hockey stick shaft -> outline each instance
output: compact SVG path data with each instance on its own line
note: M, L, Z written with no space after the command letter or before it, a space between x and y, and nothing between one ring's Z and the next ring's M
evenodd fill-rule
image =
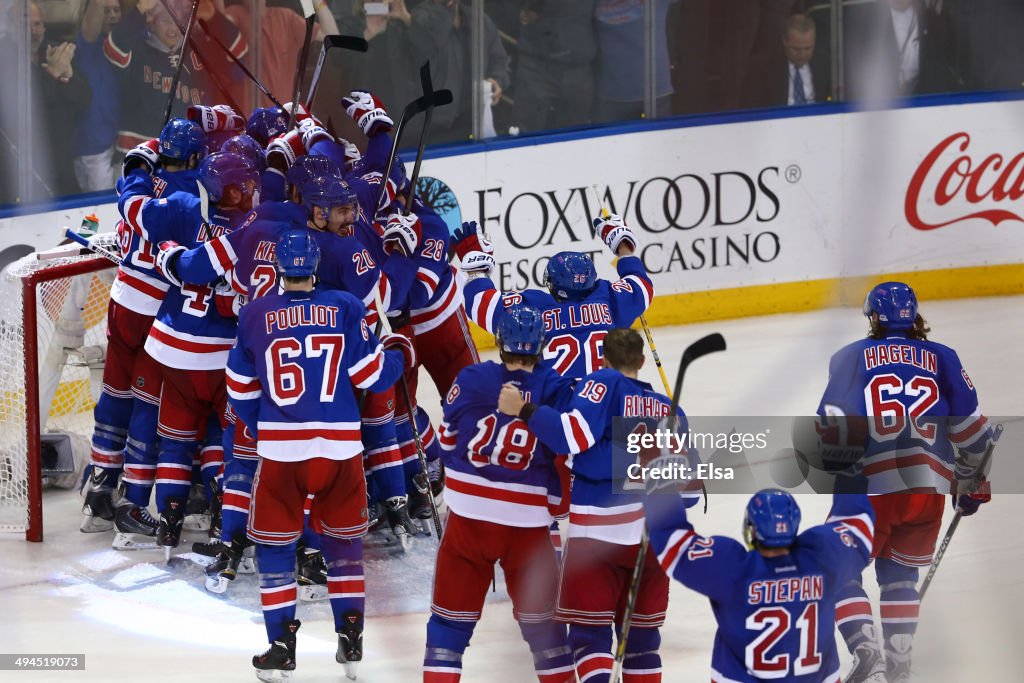
M621 676L626 647L638 596L640 583L649 546L649 536L645 525L643 530L635 564L627 596L627 602L623 615L621 631L618 641L611 679L612 683L618 683ZM677 414L681 389L684 376L689 366L695 360L708 354L727 349L724 338L717 332L697 340L685 349L681 359L674 392L671 396L672 406L669 415L673 417Z
M223 52L253 83L276 107L283 108L282 104L246 65L243 61L239 58L215 35L207 29L206 34Z
M358 52L365 52L369 49L367 41L361 37L332 34L324 37L317 63L309 87L304 103L306 110L311 112L323 71L327 54L331 49L338 48Z
M923 600L926 593L948 548L954 534L963 516L962 512L958 507L954 516L933 559L928 572L919 590L919 600ZM978 468L979 473L985 473L994 450L995 445L1001 436L1003 429L1002 424L997 424L994 430L993 436Z
M169 94L161 129L167 124L171 116L174 100L177 94L177 90L180 80L181 72L184 64L185 50L189 46L190 40L191 32L195 24L195 20L200 0L194 0L188 18L188 22L183 31L183 40L178 54L176 67L172 80ZM174 17L173 13L170 8L165 5L166 11Z
M69 228L65 228L65 236L69 239L79 244L90 251L106 258L112 262L120 266L122 261L120 255L106 249L93 243L87 238L73 231Z
M287 128L290 129L295 125L300 88L307 64L314 26L315 14L311 0L300 0L305 18L305 27L304 40L301 48L294 82Z

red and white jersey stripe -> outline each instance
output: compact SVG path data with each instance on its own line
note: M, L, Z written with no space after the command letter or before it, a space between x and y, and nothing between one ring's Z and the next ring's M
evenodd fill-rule
M552 519L549 510L549 504L556 505L561 501L549 495L548 487L521 483L497 482L450 468L446 472L446 486L445 499L449 507L459 516L515 527L529 528L550 526Z
M112 285L110 293L111 299L126 308L142 315L155 316L165 295L169 288L169 284L162 280L122 264Z
M711 674L711 683L747 683L744 681L739 681L735 679L726 677L712 667ZM820 679L821 683L842 683L838 670L836 670Z
M415 334L422 334L432 330L439 326L458 311L463 304L460 289L455 277L451 277L447 287L431 304L424 308L411 310L411 324ZM435 276L431 272L421 268L420 271Z
M258 377L249 377L243 376L235 372L230 368L226 368L226 385L228 396L233 399L238 400L259 399L262 395L262 388Z
M477 295L472 297L467 312L471 320L479 326L492 334L495 332L495 313L502 304L502 298L500 293L495 289L485 289Z
M697 536L693 530L689 529L678 529L672 533L662 552L658 554L658 560L666 575L670 577L674 576L675 569L680 559Z
M644 299L644 310L649 308L654 297L653 285L649 280L634 274L630 274L620 279L617 283L629 283L630 287L636 287L642 295ZM615 283L611 286L615 289Z
M359 422L308 422L300 423L261 421L257 425L257 451L260 457L283 462L298 462L319 457L335 460L346 460L361 455L363 449Z
M642 503L636 502L623 505L606 507L570 504L568 538L589 538L620 545L632 545L640 543L644 527L644 513Z
M976 444L987 432L988 420L978 409L971 415L955 424L950 424L948 430L948 435L951 442L959 449L967 449Z
M144 347L151 357L170 368L188 370L218 370L226 367L228 354L234 344L235 338L214 337L195 335L175 330L159 320L154 320Z
M874 521L872 517L866 514L862 514L853 516L847 515L837 515L829 517L826 521L827 525L836 522L843 524L849 532L853 534L862 545L869 550L873 548L874 540Z
M950 493L954 470L952 465L943 461L938 455L921 448L906 448L889 450L865 457L863 461L863 474L868 478L868 495L915 492L926 493Z

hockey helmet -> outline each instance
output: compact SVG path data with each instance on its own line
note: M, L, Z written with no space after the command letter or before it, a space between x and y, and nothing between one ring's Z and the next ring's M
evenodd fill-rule
M304 194L304 188L307 183L316 178L329 177L342 178L342 171L335 161L325 155L307 155L299 157L296 161L288 170L286 177L288 183L299 190L300 194Z
M918 305L916 295L910 286L904 283L891 281L881 283L873 287L866 295L863 306L863 312L866 317L870 317L872 313L877 313L882 327L888 330L908 330L913 328L917 315Z
M246 134L256 140L261 146L266 147L270 140L286 132L288 127L288 117L285 111L278 107L256 108L249 117L246 124Z
M206 157L202 162L199 169L199 175L200 181L208 192L210 200L214 202L220 201L229 187L234 185L241 186L248 182L259 183L259 174L257 168L247 157L231 152L216 152Z
M590 294L595 288L597 284L597 276L595 267L590 257L584 253L569 251L564 251L556 254L548 261L546 269L545 283L552 295L561 300L581 300Z
M496 335L499 347L504 352L520 355L539 356L544 348L545 334L542 312L535 307L527 304L520 304L507 309L497 326Z
M753 548L757 545L770 548L782 548L792 546L796 539L801 517L801 512L793 496L780 489L764 489L754 494L747 505L744 520L744 537L748 547Z
M206 153L206 140L204 132L199 125L192 121L182 118L173 118L165 125L159 136L159 152L161 156L183 162L187 161L192 155L197 154L201 156Z
M325 209L352 204L358 206L358 200L348 183L340 178L332 176L321 176L308 181L302 188L302 203L312 216L314 207L319 207Z
M256 140L245 134L240 134L230 138L222 144L219 151L236 153L250 160L261 174L266 168L266 155L265 151Z
M279 273L286 277L310 277L316 273L320 257L320 249L312 234L308 230L296 229L291 229L279 238L276 244L275 251L277 263L276 268Z

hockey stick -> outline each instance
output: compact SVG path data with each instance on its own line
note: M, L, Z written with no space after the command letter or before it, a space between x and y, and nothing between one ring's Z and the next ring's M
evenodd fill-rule
M305 28L304 41L300 52L296 75L294 80L293 93L287 126L289 130L294 126L296 118L298 100L302 79L307 65L314 24L315 12L312 0L300 0L305 20Z
M324 37L317 63L306 96L304 104L307 111L312 112L312 108L319 85L327 54L331 49L338 48L358 52L368 52L368 42L361 37L332 34Z
M67 238L82 246L86 252L95 253L104 257L119 266L121 265L122 261L120 254L107 249L102 245L79 234L66 227L64 233ZM79 250L80 255L83 250ZM66 256L71 254L63 254Z
M177 63L171 84L170 91L161 129L166 126L170 118L184 62L185 50L190 42L191 31L195 24L195 20L200 0L193 0L192 7L188 18L188 22L184 29L182 43L177 56ZM174 17L169 7L165 6L166 11Z
M949 526L937 551L926 576L919 590L919 601L923 599L936 573L940 563L963 516L962 510L957 506L955 515ZM994 433L978 468L979 473L985 473L994 450L995 445L1001 436L1003 429L1002 424L997 424L994 429Z
M213 84L220 92L227 104L238 112L242 111L223 83L216 75L214 70L207 68L206 72ZM193 53L200 61L203 61L201 54L196 50L196 46L194 40L186 34L186 28L181 23L173 12L168 4L168 0L159 0L161 4L181 33L186 35L187 43L192 47ZM207 32L208 37L215 37ZM180 69L181 59L179 59L179 71ZM173 102L174 90L171 95Z
M224 53L256 86L272 103L278 107L283 109L283 105L256 76L245 64L242 60L235 55L219 38L210 31L206 29L205 33ZM203 25L202 21L199 22Z
M639 591L639 585L649 545L649 536L645 526L643 531L630 585L623 617L620 636L617 644L615 660L610 681L616 683L620 681L628 637ZM672 404L669 414L674 418L678 412L680 394L684 377L689 365L695 360L711 353L727 350L725 340L720 333L713 333L698 340L686 348L682 356L677 374L675 390L671 395Z

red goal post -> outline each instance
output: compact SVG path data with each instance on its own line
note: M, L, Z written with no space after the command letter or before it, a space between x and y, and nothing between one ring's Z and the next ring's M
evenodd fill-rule
M71 244L47 251L30 254L7 266L0 277L0 489L0 533L24 533L27 541L43 541L42 492L46 483L72 488L89 458L89 444L93 427L92 411L99 394L106 347L106 317L115 262ZM108 249L114 247L113 233L100 235L97 240Z

